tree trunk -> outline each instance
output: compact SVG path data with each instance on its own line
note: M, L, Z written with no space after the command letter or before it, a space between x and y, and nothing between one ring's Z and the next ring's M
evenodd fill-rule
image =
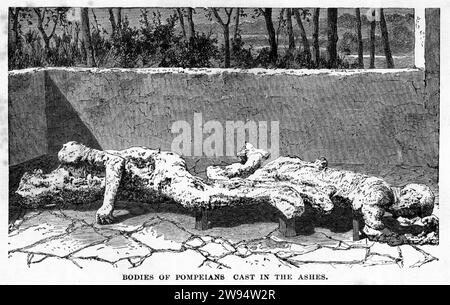
M117 25L116 25L114 13L112 8L108 8L109 15L109 19L111 24L112 30L112 36L116 33L117 29Z
M187 36L188 40L189 40L194 37L195 37L195 29L193 19L193 12L192 8L189 8L188 6L187 11L188 27Z
M362 69L364 68L363 51L363 47L362 32L361 19L360 14L360 10L361 9L357 8L355 10L357 25L357 29L358 49L358 67Z
M122 28L122 19L121 8L117 8L117 27L120 32Z
M73 42L75 45L77 51L79 51L79 27L78 29L79 24L76 22L74 27L73 30Z
M93 18L95 25L95 29L97 32L98 33L100 32L98 23L97 18L97 17L93 8L91 10Z
M16 39L15 35L13 32L14 14L13 8L8 8L8 49L12 49L13 50L15 49L15 45Z
M300 32L302 40L303 47L303 51L306 57L308 64L310 63L311 59L311 53L309 44L305 29L301 20L301 17L299 12L298 9L294 9L294 12L297 23L300 29Z
M18 32L19 9L20 8L9 8L9 20L8 24L9 32L9 47L10 49L15 51L16 48L18 44L19 33Z
M319 33L319 22L320 8L316 8L315 10L314 8L313 23L313 40L314 56L316 67L320 66L319 65L320 59L320 54L319 37L318 39Z
M234 35L234 40L236 41L238 37L239 33L239 22L241 9L240 8L236 8L235 24Z
M371 22L370 33L370 64L369 68L371 69L375 68L375 34L376 26L375 15L375 11L373 11L373 18Z
M82 32L84 43L86 54L87 62L87 66L91 67L95 66L95 62L93 48L91 42L90 28L89 23L88 8L81 8L81 22Z
M225 68L229 68L230 66L230 49L229 26L227 25L223 27L224 40L225 50Z
M337 66L337 43L338 39L337 30L337 8L328 8L327 11L327 17L328 39L328 43L327 47L328 57L328 67L331 68L336 68Z
M280 9L278 20L278 24L276 30L276 43L278 46L279 42L279 35L283 27L283 23L285 20L284 16L285 8L281 8L283 9Z
M46 16L45 8L42 12L40 8L34 8L34 10L37 16L37 27L39 31L44 42L44 49L46 60L48 60L50 49L50 41L54 34L56 29L57 24L57 20L53 20L54 23L53 28L49 36L47 34L44 28L44 23L43 23L46 17L45 14Z
M47 56L49 55L50 47L50 39L47 37L43 37L44 42L44 46L45 52Z
M394 63L393 58L391 52L389 41L388 32L386 22L384 15L383 9L381 7L380 12L380 25L382 36L382 38L384 42L384 51L386 59L387 68L394 68Z
M288 37L289 44L288 51L291 55L295 49L295 40L292 23L292 12L290 8L287 8L286 11L286 17Z
M265 8L263 12L264 12L264 16L267 30L268 31L270 50L270 58L272 63L275 64L277 59L277 50L276 35L272 19L272 8Z
M180 23L180 28L181 28L184 39L187 39L185 26L184 23L184 19L183 12L181 8L178 8L176 9L177 11Z
M218 8L211 8L210 10L211 12L214 16L218 24L223 28L224 42L225 68L229 68L230 66L230 43L229 26L233 9L232 8L228 11L226 8L224 9L227 16L226 22L223 21L218 12Z

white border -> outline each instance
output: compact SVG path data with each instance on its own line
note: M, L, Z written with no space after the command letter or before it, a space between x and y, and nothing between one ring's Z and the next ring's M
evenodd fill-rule
M226 1L182 0L136 1L100 0L92 1L80 0L76 2L51 0L47 1L40 1L18 0L16 1L2 1L0 15L1 28L0 35L0 64L1 68L0 79L1 91L0 104L0 167L2 174L0 178L0 212L1 218L0 241L0 283L35 283L40 284L57 283L61 284L76 283L90 284L95 283L142 284L165 284L169 282L122 282L120 271L103 272L99 270L79 271L67 270L63 268L33 272L26 267L22 268L8 264L6 252L7 238L8 189L7 178L8 173L7 132L7 83L8 79L7 66L7 6L84 6L107 7L115 6L130 7L178 7L182 6L201 7L209 6L268 7L384 7L441 7L441 54L449 54L450 48L450 17L449 2L440 0L422 1L413 0L353 1L346 0L337 2L328 0L320 1L302 1L280 0L276 1L260 0L252 0L244 2L233 0ZM329 281L289 282L270 282L274 284L332 284L379 283L402 284L423 283L427 284L438 283L450 283L450 263L449 226L450 212L449 205L450 191L448 187L450 183L449 178L450 167L445 158L450 155L448 142L450 138L449 129L450 125L448 96L450 96L449 79L449 60L441 56L440 161L440 203L441 214L440 231L441 239L438 251L439 262L426 265L419 269L403 269L395 268L391 269L371 267L338 268L334 269L324 265L323 269L309 270L307 266L292 273L326 272L329 277ZM173 284L219 284L216 282L171 282ZM241 282L231 281L231 284L249 284L270 283L257 281L247 282ZM234 270L223 273L234 273L239 271Z

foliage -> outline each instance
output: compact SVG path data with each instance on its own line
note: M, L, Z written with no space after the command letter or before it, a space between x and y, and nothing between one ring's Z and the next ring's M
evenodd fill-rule
M91 40L97 65L101 67L125 67L129 68L140 67L219 67L224 59L223 43L215 37L221 37L221 33L214 35L209 27L198 25L194 36L188 39L183 36L178 27L180 17L176 13L163 20L159 11L150 13L148 9L141 9L139 27L132 27L126 17L122 18L121 26L113 33L109 33L97 23L95 15L91 23ZM8 44L8 69L47 66L83 66L87 60L79 22L67 18L67 8L9 8L12 23L11 12L17 17L14 30L18 34L14 45ZM242 68L262 67L267 68L313 68L312 64L302 51L301 41L297 41L297 48L288 55L283 45L287 35L285 15L281 13L273 17L278 41L278 60L273 64L270 55L270 49L255 40L262 38L240 36L248 30L250 26L258 28L258 36L267 37L262 8L240 10L240 16L255 19L254 23L242 22L233 36L234 22L230 23L230 43L231 67ZM410 26L414 24L414 14L403 15L395 13L385 16L388 23L392 53L410 53L414 45L414 34ZM338 21L339 36L338 49L341 55L357 54L356 19L354 15L345 13L339 16ZM299 9L300 15L306 27L310 29L309 21L311 17L310 9ZM327 27L321 24L319 34L321 38L319 42L322 49L326 44ZM376 35L376 54L383 54L383 42L380 35ZM339 68L346 68L355 65L339 58ZM361 14L364 34L369 24L365 14ZM368 37L363 37L364 52L368 52L369 44ZM326 60L322 57L315 67L326 68ZM206 17L211 19L210 10L205 10ZM298 28L293 18L294 30L298 35ZM37 16L41 16L41 27L37 24ZM199 28L208 33L202 33Z
M272 64L270 53L270 48L268 47L263 47L265 48L261 48L258 53L255 60L256 66L257 67L269 68L273 65Z
M345 32L343 36L339 39L338 44L338 51L345 54L357 53L358 47L358 38L356 33L349 32Z
M122 27L119 32L113 34L111 39L112 43L113 55L113 67L122 67L127 68L136 67L141 55L141 45L139 37L140 35L139 30L135 28L131 28L127 19L122 22Z
M201 34L196 33L195 37L192 37L189 41L181 40L181 39L167 51L167 56L163 62L161 62L160 66L165 67L179 67L188 68L211 67L213 60L218 58L217 40L210 38L203 33Z
M231 56L232 66L238 68L251 68L255 66L255 60L253 57L252 53L252 49L251 45L249 48L244 48L244 44L245 44L240 34L238 34L236 38L237 39L232 39L231 44Z
M390 38L392 49L396 51L400 51L407 52L413 48L415 40L415 36L413 32L406 27L405 25L400 25L402 26L394 27L391 33L391 37Z

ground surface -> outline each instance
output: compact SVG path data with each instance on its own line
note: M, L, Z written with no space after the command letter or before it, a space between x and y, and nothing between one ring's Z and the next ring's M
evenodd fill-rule
M115 214L117 222L111 225L100 226L94 223L96 209L100 206L100 201L83 207L70 207L62 209L53 208L42 210L26 210L12 207L10 211L9 258L12 264L25 264L32 268L39 268L60 263L70 265L74 268L89 268L93 266L103 265L107 268L132 269L138 271L150 270L156 266L175 271L194 268L207 269L229 268L239 270L262 268L297 268L305 264L381 266L395 266L399 268L416 268L429 263L434 263L439 259L433 255L437 246L415 246L405 245L393 247L363 239L357 242L352 241L351 223L342 215L332 219L318 219L307 221L300 220L296 223L301 234L293 238L285 238L279 234L276 215L270 207L258 206L240 208L224 208L213 212L211 220L212 228L204 231L194 230L194 217L190 212L171 204L162 204L158 206L140 205L133 203L119 202Z

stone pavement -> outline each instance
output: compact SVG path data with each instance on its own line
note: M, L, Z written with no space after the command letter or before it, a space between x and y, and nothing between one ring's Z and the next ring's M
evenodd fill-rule
M439 259L434 253L437 246L417 246L405 245L393 247L364 239L357 242L352 241L351 224L340 219L316 221L313 227L302 221L296 221L302 226L300 235L292 238L285 238L279 234L276 216L270 206L257 206L237 208L224 208L216 210L212 213L212 228L204 231L194 230L195 219L189 211L172 204L162 204L155 206L134 203L118 202L115 214L117 220L116 224L100 226L94 223L96 210L100 205L100 201L83 207L68 207L63 209L51 208L39 210L25 210L13 207L10 209L9 246L9 257L11 264L20 264L27 265L31 268L37 268L60 264L70 265L74 268L90 268L102 265L108 268L120 268L147 271L157 266L169 272L195 268L200 270L229 268L239 270L277 268L276 270L297 268L306 264L361 266L395 266L399 268L417 268L430 263L434 263Z

